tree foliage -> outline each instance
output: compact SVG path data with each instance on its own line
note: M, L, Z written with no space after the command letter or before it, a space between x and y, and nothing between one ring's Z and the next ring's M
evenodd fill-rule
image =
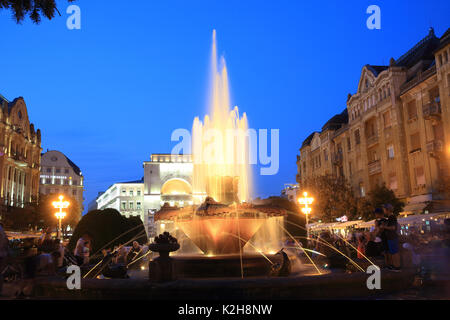
M343 178L337 178L331 175L313 177L308 179L301 185L301 189L307 191L309 195L315 198L312 208L312 216L316 220L322 220L322 222L335 222L337 218L346 215L349 220L355 220L360 218L364 220L369 220L374 219L374 212L375 208L380 207L389 202L394 208L394 213L398 214L403 211L404 203L396 197L394 192L386 187L385 184L376 187L365 197L357 197L354 192L350 184Z
M387 188L385 184L381 184L383 185L378 185L373 188L371 192L369 192L368 198L371 208L371 214L369 218L375 218L373 212L375 208L379 207L381 208L385 204L391 204L394 208L394 214L398 214L403 211L404 204L401 200L397 198L395 194L392 190Z
M42 16L50 20L54 17L56 12L60 13L59 12L55 0L0 0L0 9L4 9L11 10L14 18L17 23L21 23L25 18L28 15L33 22L37 24L41 22ZM66 0L70 3L76 0Z
M106 245L110 248L116 245L123 244L133 239L142 244L148 241L144 226L140 218L138 217L133 217L127 218L123 216L115 209L106 209L102 210L93 210L84 215L76 227L68 245L70 250L73 250L79 238L86 234L90 235L91 241L91 247L93 254Z
M300 186L302 191L308 191L308 196L312 196L314 199L312 206L312 216L316 220L322 220L322 222L335 222L337 218L341 217L345 215L350 219L356 217L358 214L358 200L348 182L342 177L337 178L332 175L325 175L321 176L316 176L308 179Z
M39 198L39 202L36 208L36 225L39 227L56 227L58 223L58 219L56 218L55 213L60 209L56 209L53 205L53 201L58 201L59 194L52 193L52 194L43 195L41 194ZM62 219L62 223L63 231L69 224L72 228L77 225L81 212L81 208L77 200L73 197L69 195L64 195L63 201L67 201L70 203L69 207L62 210L66 213L66 217Z

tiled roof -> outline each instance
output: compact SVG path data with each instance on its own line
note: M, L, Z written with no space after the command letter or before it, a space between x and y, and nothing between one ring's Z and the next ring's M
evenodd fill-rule
M316 131L315 131L309 135L303 142L301 148L306 147L304 146L310 145L310 144L315 133L319 133Z
M389 68L387 67L389 66L380 66L370 65L366 65L366 66L375 76L376 77L383 71Z
M81 175L81 171L79 167L66 156L64 155L66 159L74 171L77 175Z
M324 126L322 127L322 131L331 130L335 130L339 129L343 125L348 123L348 111L346 107L341 113L334 116L326 122Z
M439 46L440 42L439 38L436 37L432 28L431 27L428 35L420 41L412 48L402 56L396 60L396 65L405 67L410 68L414 65L421 60L425 60L434 61L434 56L433 51Z

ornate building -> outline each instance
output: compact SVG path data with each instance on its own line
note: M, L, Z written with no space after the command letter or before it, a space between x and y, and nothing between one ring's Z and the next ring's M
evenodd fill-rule
M12 208L23 208L28 204L38 200L39 188L39 175L41 144L41 133L39 129L35 130L34 125L29 121L26 104L22 97L16 98L11 102L1 95L0 96L0 175L0 217Z
M42 194L64 194L69 195L78 200L80 209L78 221L81 218L81 214L83 210L83 196L84 184L83 182L84 178L79 167L66 156L59 151L52 150L42 154L41 157L41 167L39 192Z
M192 176L193 164L191 155L152 154L150 161L143 162L144 174L144 179L136 181L116 183L111 186L104 192L100 192L96 200L98 209L114 208L126 217L135 216L139 216L143 222L148 235L151 237L155 236L154 214L166 203L171 206L183 207L195 203L199 203L204 199L200 197L195 197L192 192Z
M321 132L314 132L303 142L297 161L297 182L301 183L304 179L316 175L330 174L346 177L360 196L364 196L376 185L384 183L406 202L405 213L412 213L450 209L448 201L439 190L439 186L444 177L450 177L450 29L440 38L436 37L432 28L429 34L401 57L396 60L391 58L389 66L365 65L362 69L357 92L348 96L347 107L342 113L331 118L322 128Z

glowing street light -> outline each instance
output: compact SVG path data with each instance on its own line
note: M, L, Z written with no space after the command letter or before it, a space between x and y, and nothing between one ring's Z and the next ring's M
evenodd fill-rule
M307 192L304 192L302 197L298 199L299 204L304 205L303 209L302 207L301 209L302 213L304 213L306 217L306 221L307 237L309 237L308 221L308 214L310 214L312 209L309 205L313 204L314 198L308 196Z
M58 218L59 222L58 233L57 235L58 239L60 238L62 230L61 223L62 223L62 219L65 218L66 214L66 212L63 212L62 209L68 208L70 204L68 201L63 201L64 196L61 195L57 198L59 198L59 201L55 201L51 204L57 209L59 209L59 212L56 212L55 215Z

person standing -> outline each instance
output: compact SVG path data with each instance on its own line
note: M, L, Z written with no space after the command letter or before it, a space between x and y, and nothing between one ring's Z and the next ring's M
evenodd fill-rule
M374 242L376 243L378 252L379 252L379 255L384 255L386 260L386 266L390 265L387 260L387 255L388 247L387 242L386 233L384 229L381 228L387 224L387 220L384 216L384 212L382 208L376 208L375 211L375 227L373 232L375 236Z
M388 251L387 254L389 263L387 267L394 271L401 271L400 264L399 243L398 228L398 224L397 219L393 211L393 206L390 204L385 204L383 207L384 212L387 217L387 223L381 228L385 231L387 242Z

